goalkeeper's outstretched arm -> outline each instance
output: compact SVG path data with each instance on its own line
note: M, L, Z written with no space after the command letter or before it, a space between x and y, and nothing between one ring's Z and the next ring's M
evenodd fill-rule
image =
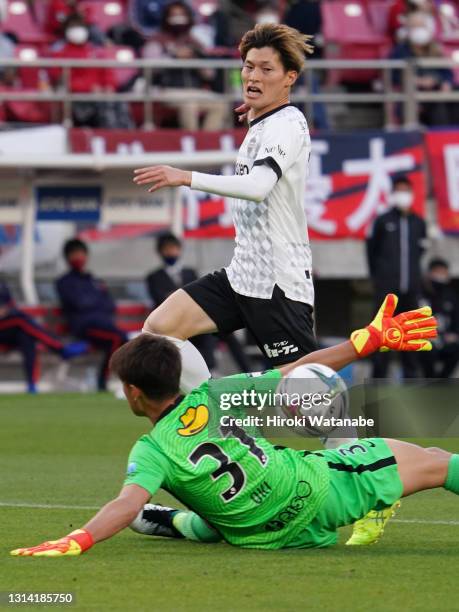
M394 315L398 300L397 296L388 293L372 322L364 328L354 331L351 335L349 340L335 346L313 352L288 365L279 368L284 376L297 367L309 363L318 363L328 366L334 370L338 370L360 358L365 357L377 351L387 351L391 350L404 351L430 351L432 347L430 339L437 337L437 322L428 306Z
M22 548L11 551L12 556L43 556L47 557L68 556L74 556L82 554L96 543L109 538L128 526L151 497L151 493L134 483L123 487L118 497L105 505L83 528L74 531L60 539L51 541L47 541L37 546Z

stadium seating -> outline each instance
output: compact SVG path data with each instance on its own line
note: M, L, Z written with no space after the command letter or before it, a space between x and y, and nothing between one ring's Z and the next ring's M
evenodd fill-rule
M322 3L323 31L326 44L325 51L325 56L330 59L378 59L386 56L390 47L390 40L385 36L375 31L370 20L366 6L360 1L347 2L340 0L328 0ZM333 84L338 82L369 83L378 76L378 72L374 70L338 70L330 72L329 83Z
M117 61L121 65L125 62L131 61L135 59L134 51L130 47L111 45L103 48L101 51L101 56L105 59L112 59ZM113 70L116 87L117 90L122 89L125 84L137 74L138 70L135 68L117 68Z
M31 12L26 0L9 0L7 14L6 18L2 25L3 31L15 34L21 43L46 44L50 42L50 37L45 31L42 24L39 20L38 16L34 16Z
M81 9L87 12L90 17L91 23L97 24L100 29L105 32L113 26L121 23L125 21L127 16L127 11L125 3L119 0L83 0L81 3Z
M454 60L456 67L453 71L454 75L454 79L456 86L459 86L459 47L457 43L453 42L448 43L444 42L442 46L444 52L447 57L451 57Z

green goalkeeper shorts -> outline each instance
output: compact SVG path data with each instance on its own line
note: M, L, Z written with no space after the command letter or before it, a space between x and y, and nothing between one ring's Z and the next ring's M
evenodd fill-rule
M359 440L334 449L320 451L316 452L327 460L330 471L330 485L327 499L313 520L288 546L301 548L330 546L337 543L337 529L342 526L349 525L362 518L371 510L380 510L391 505L401 498L403 489L394 455L385 441L379 438Z

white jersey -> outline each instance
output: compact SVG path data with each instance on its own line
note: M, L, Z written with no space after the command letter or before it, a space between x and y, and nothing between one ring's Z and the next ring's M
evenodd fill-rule
M248 132L240 148L236 164L236 175L249 174L253 166L267 164L277 174L278 180L263 202L235 199L232 208L236 237L236 246L232 261L226 269L229 281L235 292L250 297L270 299L276 284L282 289L288 298L313 305L314 299L311 254L304 206L305 188L311 144L307 123L303 114L295 107L289 104L280 107L252 121Z

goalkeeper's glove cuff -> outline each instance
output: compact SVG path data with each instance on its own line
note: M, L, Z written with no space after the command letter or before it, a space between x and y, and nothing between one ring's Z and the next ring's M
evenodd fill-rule
M90 548L94 545L94 541L92 536L87 530L83 529L77 529L66 536L66 537L75 541L81 548L81 552L84 552Z

